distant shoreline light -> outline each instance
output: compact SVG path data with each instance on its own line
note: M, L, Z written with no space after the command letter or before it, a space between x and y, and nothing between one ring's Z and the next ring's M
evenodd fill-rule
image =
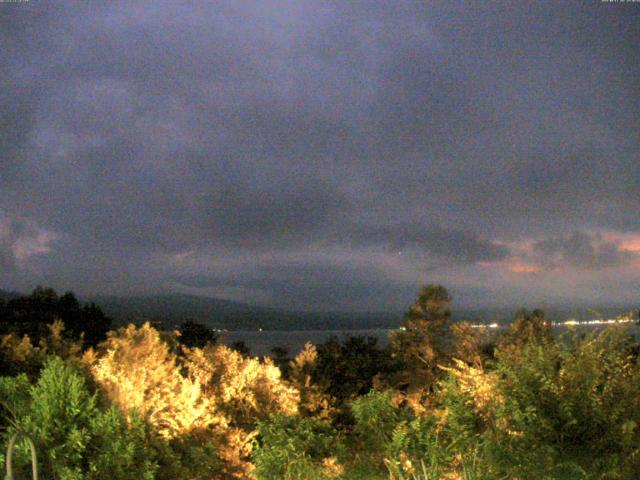
M626 323L631 323L636 320L630 319L599 319L580 321L574 319L570 319L563 322L549 322L553 326L570 326L593 325L617 324ZM471 327L474 328L488 328L495 329L501 326L497 323L493 323L489 324L472 324Z

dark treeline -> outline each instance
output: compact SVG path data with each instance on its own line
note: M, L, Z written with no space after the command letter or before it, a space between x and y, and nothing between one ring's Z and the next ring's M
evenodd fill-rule
M610 479L633 480L640 470L640 368L637 343L623 324L579 336L575 331L554 339L550 321L542 310L518 311L509 328L497 335L452 319L452 298L443 286L425 285L405 314L401 330L393 331L386 347L369 337L332 338L318 345L308 344L292 358L285 346L273 349L271 357L254 358L242 344L225 346L213 330L193 320L184 321L176 331L163 330L159 323L123 327L109 332L110 321L95 304L81 305L71 292L58 296L52 289L37 288L30 296L14 298L0 304L0 421L4 443L18 430L33 439L38 451L42 478L105 480L143 479L374 480ZM16 474L28 477L30 458L26 443L19 443L14 460Z
M13 333L21 336L26 335L36 343L48 333L48 326L57 320L63 322L65 329L65 333L70 339L78 340L82 337L84 346L95 346L106 338L106 334L110 330L112 321L103 312L100 307L92 303L81 304L72 292L67 292L60 296L51 288L38 287L28 296L18 296L7 301L0 300L0 334L8 334Z

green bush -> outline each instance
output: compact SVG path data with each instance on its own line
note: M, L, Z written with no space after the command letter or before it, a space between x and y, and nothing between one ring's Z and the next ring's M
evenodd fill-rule
M409 408L397 406L392 400L392 393L372 391L370 393L357 399L352 406L356 423L352 445L359 452L353 456L359 460L354 469L361 469L364 464L368 465L371 475L385 473L393 479L412 478L419 478L419 475L439 478L440 466L447 461L446 445L439 440L434 415L416 416Z
M640 370L630 341L624 330L616 328L583 337L565 337L554 341L532 338L519 345L504 345L486 371L461 364L438 383L430 411L412 420L401 420L393 429L388 442L391 419L382 429L384 436L376 436L376 428L363 430L371 440L364 448L378 448L386 442L384 459L392 478L444 478L453 475L462 478L500 479L505 478L535 478L555 480L596 479L636 480L640 467ZM374 402L363 397L353 404L361 411L357 416L364 426L377 422L376 418L399 419L379 397Z
M64 480L87 479L95 480L140 478L145 480L154 478L155 465L144 449L145 429L138 421L129 426L117 410L113 409L102 412L98 409L95 395L90 394L83 376L75 369L55 356L46 361L40 377L35 385L30 385L25 375L0 379L0 400L11 418L11 425L5 435L5 441L18 429L33 439L37 449L41 477ZM18 445L14 463L15 476L27 476L31 466L25 442Z
M345 451L342 439L337 432L329 423L312 418L306 418L279 414L271 416L268 420L259 423L259 439L253 457L256 465L255 474L259 480L318 480L337 477L341 470L340 462L343 460Z
M577 479L581 478L634 479L640 469L640 372L623 329L607 329L600 334L561 339L555 342L529 342L520 349L508 349L498 352L494 367L500 378L498 386L503 401L496 412L495 427L486 432L488 460L496 476L531 478Z
M358 398L352 404L352 411L356 422L355 431L359 449L363 451L368 462L378 467L383 467L394 432L398 425L410 418L407 411L399 408L393 404L390 392L380 392L373 390L367 394Z
M391 392L381 392L373 390L367 394L358 398L353 402L352 407L353 414L356 421L356 432L360 434L365 440L365 445L371 448L381 448L389 442L393 430L399 422L405 419L406 414L393 403Z
M90 421L91 440L84 454L88 461L88 465L86 478L92 480L106 480L130 478L133 473L141 480L154 480L157 466L153 459L155 455L151 454L146 425L140 418L134 416L129 426L119 410L111 406L107 411L97 413Z

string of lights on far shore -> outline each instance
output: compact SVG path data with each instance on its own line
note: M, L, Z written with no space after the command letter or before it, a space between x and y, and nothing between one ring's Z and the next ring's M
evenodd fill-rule
M571 319L560 322L548 322L553 326L583 326L600 325L621 324L632 323L636 320L629 318L622 318L618 319L597 319L580 321L575 319ZM485 328L496 329L506 325L496 323L492 323L490 324L472 324L471 328Z

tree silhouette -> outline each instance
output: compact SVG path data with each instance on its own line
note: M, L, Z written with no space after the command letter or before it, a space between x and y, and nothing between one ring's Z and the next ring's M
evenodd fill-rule
M210 328L202 324L191 320L187 320L181 324L179 330L180 334L179 341L184 345L190 348L196 347L201 348L207 345L207 343L215 344L218 339L218 335Z
M30 296L22 296L11 300L0 308L0 333L14 333L20 336L27 335L35 345L49 333L49 326L56 321L63 321L65 337L76 340L84 337L84 347L95 346L104 339L111 326L111 319L105 315L99 307L93 303L82 306L73 293L68 292L59 297L54 289L38 287L34 290Z
M520 346L530 341L543 342L547 342L551 341L552 335L550 322L546 318L545 312L540 309L536 309L529 313L525 308L518 312L507 336L510 342Z
M401 330L391 333L391 345L393 354L404 366L402 375L397 379L399 388L429 388L438 375L438 363L446 359L446 355L450 348L447 336L448 322L451 316L451 298L446 288L440 285L429 285L422 287L416 301L407 311Z

